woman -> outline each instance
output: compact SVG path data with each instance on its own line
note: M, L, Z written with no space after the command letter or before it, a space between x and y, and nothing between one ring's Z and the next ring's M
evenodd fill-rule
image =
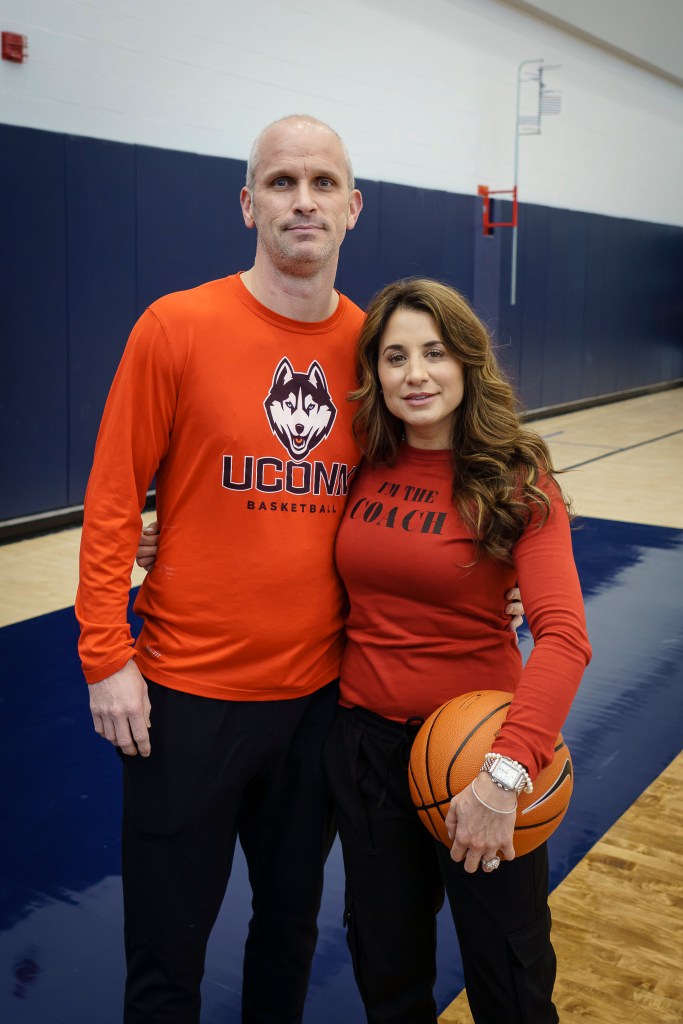
M550 455L543 440L520 424L511 389L496 363L487 331L458 292L434 281L415 279L390 284L372 300L357 348L356 433L365 455L337 539L336 562L348 592L347 644L341 668L340 713L326 750L326 766L335 798L346 873L346 921L356 977L370 1024L432 1024L437 1020L434 999L436 914L447 893L460 944L468 996L475 1024L549 1024L559 1019L551 999L556 961L551 944L546 846L514 861L513 834L516 797L552 758L553 746L590 656L580 589L571 551L568 508L552 473ZM508 716L493 745L491 763L451 804L446 821L453 843L450 851L430 836L411 805L406 768L411 744L420 722L445 701L461 693L486 688L514 693ZM499 595L518 579L535 645L526 666L500 612Z
M372 300L358 345L355 431L364 454L337 539L336 563L348 590L347 644L341 667L339 715L326 749L326 767L335 798L346 873L345 919L355 973L369 1024L434 1024L436 915L447 893L460 944L474 1024L550 1024L559 1020L551 999L556 961L551 944L546 846L514 860L513 836L516 796L552 758L554 744L590 656L580 590L571 550L568 509L553 475L546 443L520 424L512 390L495 361L487 331L457 291L431 280L415 279L390 284ZM507 717L493 745L494 763L453 800L446 821L454 844L450 850L432 838L417 817L410 798L406 768L412 742L421 722L437 707L458 694L487 687L514 694ZM536 647L524 668L499 596L519 582ZM155 527L142 541L137 560L147 568L154 563Z

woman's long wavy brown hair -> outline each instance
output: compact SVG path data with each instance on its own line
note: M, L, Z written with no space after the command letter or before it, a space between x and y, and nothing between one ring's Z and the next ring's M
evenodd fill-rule
M542 526L550 513L550 495L539 484L539 475L549 479L559 492L571 516L571 507L554 478L550 452L542 438L522 425L521 411L512 388L494 356L490 335L462 295L449 286L430 279L410 278L387 285L371 301L357 347L356 366L359 387L348 397L359 404L354 420L354 433L368 461L394 465L404 430L403 423L388 410L381 392L378 370L380 340L391 314L402 308L424 311L433 317L445 347L464 364L464 396L453 422L451 441L454 462L453 499L455 506L477 541L478 552L509 563L512 547L532 517Z

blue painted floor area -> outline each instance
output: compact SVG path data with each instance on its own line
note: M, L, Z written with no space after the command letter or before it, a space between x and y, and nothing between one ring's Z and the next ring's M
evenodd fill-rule
M118 823L120 808L118 761L114 753L92 732L86 693L75 654L76 628L71 610L44 616L0 630L0 655L4 678L0 703L3 726L0 760L3 836L0 854L0 1020L5 1024L118 1024L121 1018L122 955ZM575 758L575 794L564 822L551 841L552 885L556 885L679 752L683 730L683 629L679 604L683 574L683 531L585 519L573 537L584 590L594 657L563 733ZM340 851L335 845L328 867L319 946L314 966L306 1017L308 1024L345 1024L363 1019L341 927L343 880ZM238 1022L242 949L249 912L249 891L243 859L238 855L229 892L210 945L203 996L205 1024ZM449 918L441 914L437 1001L445 1007L463 985L458 954Z

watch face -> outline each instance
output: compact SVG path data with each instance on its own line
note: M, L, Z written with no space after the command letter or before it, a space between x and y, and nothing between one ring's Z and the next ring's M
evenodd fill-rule
M496 767L492 773L493 777L509 788L514 789L520 778L520 770L504 762L500 762Z

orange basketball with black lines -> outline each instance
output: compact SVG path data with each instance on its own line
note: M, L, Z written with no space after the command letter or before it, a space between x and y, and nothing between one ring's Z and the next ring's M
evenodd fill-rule
M511 705L511 694L504 691L483 690L471 692L452 699L433 712L420 729L412 746L409 767L409 783L412 800L423 823L433 836L448 846L452 845L445 828L445 819L452 798L475 779ZM534 783L533 793L519 795L513 843L517 856L533 851L553 833L566 813L573 788L573 766L569 750L560 734L557 739L553 761L540 772Z

